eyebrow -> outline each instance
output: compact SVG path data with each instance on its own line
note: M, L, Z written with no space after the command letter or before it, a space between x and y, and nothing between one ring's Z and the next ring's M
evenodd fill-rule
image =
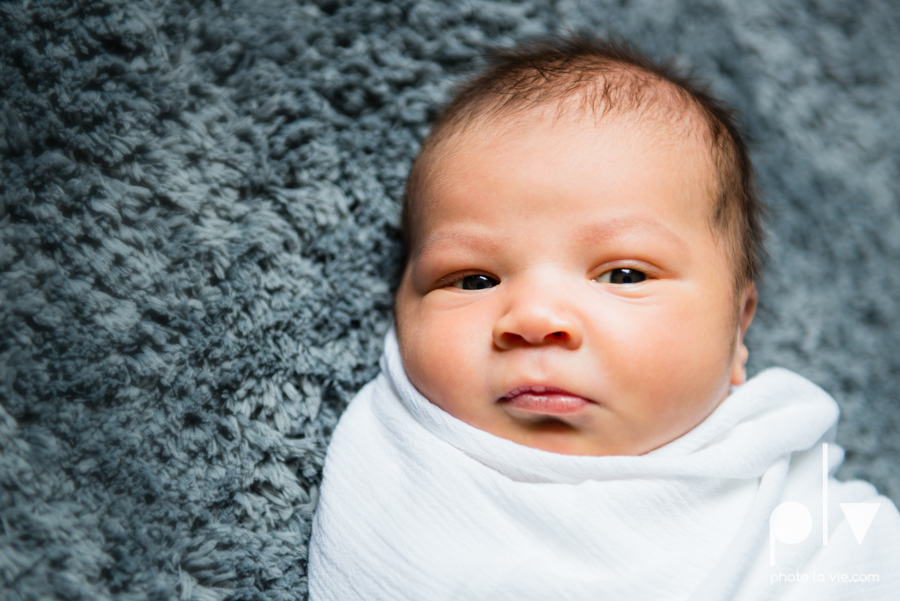
M430 236L411 256L411 261L417 261L421 256L426 254L434 247L448 241L455 242L460 246L472 248L485 252L493 251L502 246L502 241L498 240L487 232L481 233L477 233L477 228L468 228L464 231L459 231L439 232Z
M684 239L672 230L655 219L638 216L625 216L627 217L616 218L597 223L589 223L584 225L574 234L583 240L608 239L614 239L635 230L649 230L655 234L684 249L688 247Z

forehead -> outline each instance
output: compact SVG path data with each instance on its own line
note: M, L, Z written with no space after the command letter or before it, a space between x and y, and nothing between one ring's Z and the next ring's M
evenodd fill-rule
M649 118L638 114L603 114L561 110L557 106L499 115L485 114L444 135L420 159L417 189L407 197L407 233L411 243L422 242L422 228L431 228L454 212L453 203L468 199L476 203L497 203L497 190L519 187L518 195L541 189L549 202L557 204L559 211L574 208L560 200L598 192L597 186L637 187L664 183L693 193L670 198L683 211L690 207L707 222L710 218L717 178L705 132L696 119ZM512 193L498 209L512 213L520 211ZM628 190L622 190L622 202L629 202ZM463 204L455 209L466 211L474 209ZM612 195L616 190L608 189L602 192Z

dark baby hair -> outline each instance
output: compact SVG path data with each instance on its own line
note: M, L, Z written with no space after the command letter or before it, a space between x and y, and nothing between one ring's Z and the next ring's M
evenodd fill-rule
M709 145L716 176L711 224L724 235L737 290L759 280L764 256L762 219L764 207L757 194L746 142L737 125L733 112L693 79L678 74L670 67L656 64L626 43L601 39L587 33L528 42L508 49L495 49L486 54L487 66L465 81L439 116L425 140L413 165L406 185L401 220L404 260L408 260L415 198L421 193L436 148L444 141L480 121L555 103L561 112L574 101L577 109L599 117L611 113L624 114L681 123L697 116Z

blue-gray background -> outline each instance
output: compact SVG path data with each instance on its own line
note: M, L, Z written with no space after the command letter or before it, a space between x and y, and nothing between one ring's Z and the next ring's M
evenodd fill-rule
M770 214L771 260L760 312L749 336L752 370L783 365L812 378L837 398L843 411L839 441L849 451L842 477L863 476L900 501L898 385L900 370L900 5L886 1L583 0L290 1L18 0L0 2L0 585L4 598L125 599L293 599L304 596L308 534L328 435L353 393L373 375L390 315L390 281L396 269L398 201L411 159L439 104L482 47L547 32L585 28L624 35L652 55L693 69L743 114Z

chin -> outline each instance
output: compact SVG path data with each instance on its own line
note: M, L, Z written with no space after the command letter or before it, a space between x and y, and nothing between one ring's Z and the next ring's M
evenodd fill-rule
M524 424L518 424L518 431L513 436L499 435L522 445L553 453L580 456L597 456L623 454L608 451L591 439L589 434L580 430L563 420L552 416L548 416L542 419L530 420Z

